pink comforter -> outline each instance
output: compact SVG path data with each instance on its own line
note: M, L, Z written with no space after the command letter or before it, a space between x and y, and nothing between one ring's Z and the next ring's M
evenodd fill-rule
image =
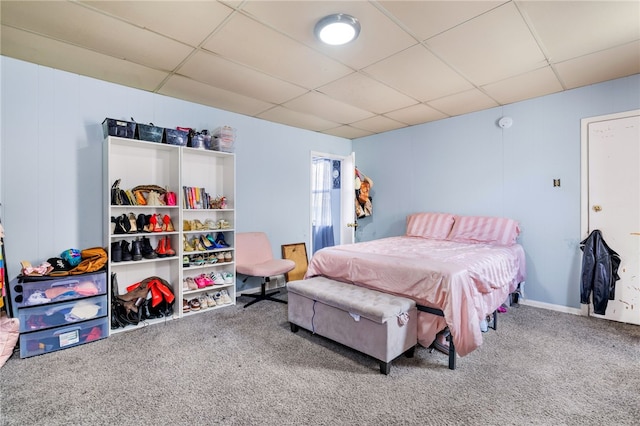
M310 262L306 277L321 275L334 279L413 299L417 304L442 309L444 318L423 312L419 312L418 340L422 346L430 346L437 333L447 325L451 332L457 353L461 356L467 355L482 344L480 321L502 304L525 277L525 260L523 248L518 244L508 247L466 243L402 236L326 248L315 253Z

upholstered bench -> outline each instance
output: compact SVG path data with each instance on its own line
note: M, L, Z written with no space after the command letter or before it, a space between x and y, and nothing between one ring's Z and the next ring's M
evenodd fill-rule
M314 277L304 280L287 282L288 298L288 318L292 332L297 332L300 327L366 354L380 361L380 372L387 375L390 370L390 362L405 352L407 357L412 357L417 343L417 314L416 303L412 300L321 277Z

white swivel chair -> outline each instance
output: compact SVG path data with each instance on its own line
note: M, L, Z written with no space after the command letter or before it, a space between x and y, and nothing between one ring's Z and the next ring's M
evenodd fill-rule
M274 258L270 242L265 232L244 232L246 233L235 233L235 262L237 274L241 274L246 276L243 282L252 276L261 278L261 291L257 294L242 294L245 296L256 299L244 305L245 308L262 300L269 300L282 303L288 303L285 301L272 296L280 292L277 290L266 292L266 284L270 281L270 277L283 274L292 270L295 266L295 262L291 260Z

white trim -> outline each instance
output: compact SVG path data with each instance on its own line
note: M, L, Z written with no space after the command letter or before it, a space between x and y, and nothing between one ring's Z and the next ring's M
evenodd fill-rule
M586 316L581 309L572 308L560 305L551 304L547 303L530 300L522 300L522 299L518 302L523 305L560 312L572 314L582 316Z

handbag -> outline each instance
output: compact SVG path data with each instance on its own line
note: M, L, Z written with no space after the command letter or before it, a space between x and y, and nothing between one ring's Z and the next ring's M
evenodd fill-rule
M111 188L111 205L131 205L130 201L125 191L120 188L120 184L121 180L117 179L113 184Z

